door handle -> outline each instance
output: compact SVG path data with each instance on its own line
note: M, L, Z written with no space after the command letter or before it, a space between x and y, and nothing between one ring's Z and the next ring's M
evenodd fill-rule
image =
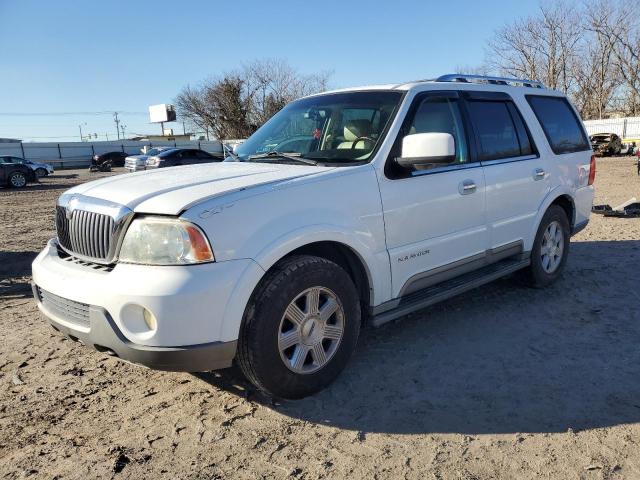
M535 181L541 180L545 178L546 172L541 168L537 168L534 170L533 177Z
M471 194L475 192L477 187L476 186L475 182L472 180L465 180L459 184L459 193L462 195L466 195Z

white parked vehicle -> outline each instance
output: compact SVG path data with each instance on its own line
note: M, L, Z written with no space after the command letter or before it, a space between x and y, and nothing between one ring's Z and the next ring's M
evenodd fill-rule
M345 366L354 349L362 325L379 325L517 271L535 287L550 285L563 272L572 236L587 225L592 205L595 170L589 139L576 112L564 95L528 80L448 75L435 80L328 92L300 99L281 110L222 163L186 166L102 179L74 187L60 197L57 208L57 235L33 263L33 288L40 309L63 334L123 359L164 370L203 371L229 367L235 360L251 382L272 395L295 399L318 391L329 384Z
M131 172L138 171L146 169L146 162L149 157L156 155L165 150L172 149L176 147L156 147L148 150L143 154L127 156L125 159L125 169Z

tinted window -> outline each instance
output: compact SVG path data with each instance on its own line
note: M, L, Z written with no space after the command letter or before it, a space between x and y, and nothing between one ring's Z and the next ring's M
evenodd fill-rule
M589 150L590 146L579 120L565 98L559 97L537 96L527 96L528 101L543 129L551 147L554 153L558 154Z
M532 153L530 144L526 143L521 148L516 126L512 117L509 106L512 102L496 101L469 101L468 106L469 114L474 126L478 140L479 154L480 160L489 160L521 156Z
M427 96L419 105L408 127L408 134L429 133L448 133L453 136L455 143L456 157L454 163L464 163L468 158L465 139L464 129L458 100L454 98L431 96ZM436 163L432 167L436 166L441 167L443 163ZM430 168L426 165L419 168L421 169Z

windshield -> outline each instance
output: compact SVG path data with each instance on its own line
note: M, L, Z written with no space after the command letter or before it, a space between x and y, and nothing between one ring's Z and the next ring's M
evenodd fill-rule
M382 140L382 136L402 97L402 92L394 91L369 91L367 92L350 92L321 95L299 100L288 105L274 116L245 142L236 148L236 160L263 161L292 160L275 155L267 156L270 151L284 154L295 154L300 157L321 162L341 162L368 161L376 147Z

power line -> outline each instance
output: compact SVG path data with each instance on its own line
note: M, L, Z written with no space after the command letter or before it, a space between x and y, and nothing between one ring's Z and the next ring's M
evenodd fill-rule
M113 115L115 109L110 111L79 112L9 112L0 112L0 116L57 116L80 115ZM118 114L127 115L148 115L148 112L130 111L123 111L117 110Z

